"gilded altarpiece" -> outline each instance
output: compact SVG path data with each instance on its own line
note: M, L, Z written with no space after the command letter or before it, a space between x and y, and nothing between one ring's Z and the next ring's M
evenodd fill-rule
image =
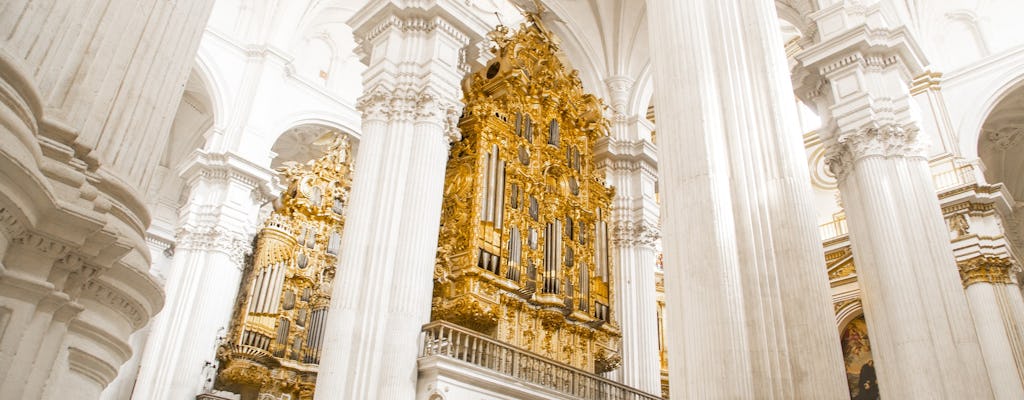
M220 366L216 382L218 388L241 394L244 400L312 399L323 339L332 283L339 250L351 178L350 147L346 137L341 136L329 141L326 155L305 164L287 163L279 171L287 187L257 236L251 261L244 272L241 289L228 335L218 350Z
M567 69L559 59L557 41L534 16L528 16L529 22L513 33L502 25L490 34L495 58L483 69L469 75L463 82L465 110L459 124L464 138L453 145L447 169L431 318L456 323L510 344L590 372L604 373L617 367L620 332L612 316L612 274L608 251L608 210L613 193L595 171L591 148L595 140L607 133L607 122L602 118L602 102L584 91L576 71Z

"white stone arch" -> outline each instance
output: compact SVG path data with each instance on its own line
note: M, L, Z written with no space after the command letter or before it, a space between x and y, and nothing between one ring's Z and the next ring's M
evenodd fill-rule
M984 124L996 106L1012 92L1024 86L1024 64L1018 64L999 78L973 90L977 93L987 93L987 99L981 102L963 102L962 105L969 108L964 112L965 117L957 128L959 140L958 144L964 158L971 160L978 158L978 147L981 139L980 135Z
M648 106L653 102L654 86L652 75L652 68L649 58L641 69L634 84L633 91L628 106L629 111L641 118L645 118Z
M360 121L345 121L345 119L337 116L319 112L311 111L295 114L283 119L278 123L274 124L271 129L272 135L267 142L268 144L264 154L267 154L265 167L273 167L274 160L278 155L273 148L279 143L286 133L296 128L307 126L317 126L326 128L337 131L349 138L353 157L357 154L359 142L361 137L354 125Z
M815 11L816 7L813 1L801 0L789 0L791 1L776 0L775 3L778 17L796 27L802 34L806 35L811 33L813 23L808 15ZM810 40L816 41L815 35L811 34Z
M211 57L205 47L200 46L194 64L193 70L204 85L212 107L213 117L213 129L218 131L223 130L226 118L224 118L227 109L226 98L225 79L222 73L217 69L212 67L209 61Z
M841 336L841 334L851 321L864 314L863 305L858 293L858 297L853 301L845 305L836 311L836 322L837 330Z
M608 91L604 82L605 77L599 63L592 55L598 54L598 50L588 45L588 41L582 40L579 36L580 29L574 29L566 23L549 24L547 26L561 42L560 51L565 55L568 67L579 71L581 81L588 92L600 94L602 98L608 99ZM565 11L559 6L545 3L546 6L557 15L566 15ZM562 10L561 14L557 11Z
M341 114L333 113L317 110L306 110L287 115L281 119L271 127L271 131L275 133L273 138L267 142L273 143L279 138L281 134L294 127L306 124L314 124L327 126L338 130L348 135L357 142L361 139L361 132L359 128L361 120L358 116L354 119L350 120Z

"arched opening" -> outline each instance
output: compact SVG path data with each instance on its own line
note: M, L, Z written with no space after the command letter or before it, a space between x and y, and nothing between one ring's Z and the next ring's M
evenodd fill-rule
M159 155L160 161L156 172L149 180L146 199L153 217L148 233L153 242L162 241L169 245L173 241L178 222L178 209L185 195L183 191L186 182L179 176L182 166L194 151L201 148L205 145L208 132L215 126L215 101L198 68L193 68L185 85L185 89L173 120L167 143ZM152 271L159 276L165 276L170 260L160 256L165 252L152 247L153 253L153 262Z
M842 329L840 336L846 372L850 390L851 400L876 400L879 396L877 382L867 325L863 313L851 320Z
M346 134L337 128L322 124L312 123L304 123L290 128L280 135L270 149L274 155L270 167L276 170L281 167L287 162L294 162L300 164L304 164L323 155L326 149L325 145L339 135ZM348 135L353 147L356 142L352 135Z
M986 181L990 183L1003 183L1014 199L1019 202L1024 199L1024 85L1020 85L1007 93L995 106L987 117L982 126L978 141L978 153L981 160Z

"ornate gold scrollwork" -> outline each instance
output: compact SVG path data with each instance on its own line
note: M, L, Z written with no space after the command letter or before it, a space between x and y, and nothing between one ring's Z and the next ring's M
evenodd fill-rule
M592 144L607 133L607 122L602 116L602 101L584 91L577 72L565 67L558 56L558 44L535 15L528 15L529 22L515 32L500 25L490 35L496 57L483 69L471 74L463 81L465 112L459 123L463 138L453 144L447 168L436 268L432 319L446 319L522 348L538 352L587 371L603 371L616 366L619 332L612 315L612 267L608 251L609 230L607 216L614 190L605 186L593 163Z
M351 177L351 150L346 136L321 139L327 146L326 155L305 164L287 163L279 171L287 187L260 231L251 258L247 264L228 337L218 350L220 365L216 385L220 389L239 391L248 388L276 398L286 394L294 399L311 399L313 392L336 261L338 255Z

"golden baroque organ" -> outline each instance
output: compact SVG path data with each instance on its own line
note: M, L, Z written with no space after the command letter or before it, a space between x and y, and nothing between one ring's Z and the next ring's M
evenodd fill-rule
M612 316L612 266L609 259L607 222L613 189L606 187L594 167L591 148L595 140L608 133L600 100L584 91L577 71L566 68L558 57L558 43L535 15L528 15L529 22L513 33L500 25L490 35L496 57L482 70L471 74L463 81L465 111L459 125L464 138L453 145L447 169L431 319L456 323L505 342L590 372L602 373L617 368L620 332Z
M352 172L350 144L344 135L333 138L320 139L328 144L325 156L302 164L288 163L279 170L287 186L273 212L264 224L257 237L251 262L247 265L228 336L217 351L220 364L216 387L256 398L271 398L312 399L323 339L332 283L339 250Z

